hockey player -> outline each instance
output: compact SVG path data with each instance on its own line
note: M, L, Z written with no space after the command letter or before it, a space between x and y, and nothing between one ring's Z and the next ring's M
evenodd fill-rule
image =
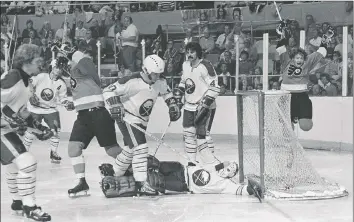
M200 44L193 42L191 42L186 45L186 54L187 60L183 64L183 72L179 86L175 89L174 93L179 102L184 94L185 100L183 118L183 123L185 150L191 161L195 163L197 151L201 154L202 161L206 163L210 163L214 161L214 157L208 149L208 144L206 139L211 112L211 107L215 106L215 100L220 92L220 88L218 84L218 78L212 64L208 61L202 58L202 50Z
M282 34L282 39L278 42L276 51L280 54L281 70L281 76L282 80L281 89L291 92L291 120L293 124L299 123L300 128L305 131L311 130L313 125L312 118L312 103L308 95L309 73L317 64L320 60L326 56L327 52L325 45L323 43L317 51L309 55L302 49L298 48L292 51L288 51L288 41L290 37L289 31L287 26L289 22L286 20L282 21L277 32Z
M40 72L40 68L43 64L43 58L40 57L40 50L38 46L30 44L23 44L16 50L13 61L13 68L1 76L1 101L2 105L1 114L1 155L0 159L2 165L6 165L6 179L13 202L10 208L18 213L23 211L27 218L37 221L51 221L51 216L43 211L36 203L35 199L37 162L34 156L28 152L16 132L16 130L24 131L28 127L35 131L34 134L41 140L46 140L53 136L53 132L48 128L42 125L32 117L26 109L26 105L30 96L29 81L30 76L36 75Z
M53 163L60 163L61 159L57 152L59 144L60 129L61 127L59 113L57 106L60 104L66 107L67 110L70 111L74 109L73 102L68 100L67 93L67 87L65 82L62 78L63 70L59 69L57 65L57 60L53 60L51 64L51 69L50 73L40 73L39 75L31 77L30 82L32 86L32 95L29 101L28 105L28 109L31 113L31 114L37 121L42 122L43 119L49 127L54 133L53 137L50 138L50 143L51 149L50 154L50 158ZM35 137L31 132L27 130L24 136L23 143L28 151Z
M116 120L119 128L124 138L124 147L122 152L117 156L115 171L116 176L122 176L127 170L131 163L134 177L138 184L138 188L140 192L149 194L152 190L146 182L147 176L147 162L148 148L145 134L128 124L133 123L146 130L148 123L150 114L158 96L162 96L169 108L170 121L177 121L181 115L177 102L167 84L166 80L160 76L164 71L165 67L165 63L161 58L156 55L148 55L143 62L143 71L137 74L119 79L116 83L112 84L105 88L103 94L108 105L112 118ZM124 121L126 119L128 123Z
M117 158L118 155L122 150L117 143L114 122L109 113L105 107L101 86L100 87L101 82L94 63L90 56L80 51L76 51L72 56L70 63L71 67L70 74L70 80L73 97L73 101L75 109L78 113L77 119L75 120L69 140L68 153L75 173L80 182L73 188L68 190L69 197L76 197L88 194L89 187L85 178L85 160L83 154L83 150L87 148L94 136L96 136L99 145L104 148L107 154L113 158Z
M263 197L264 188L259 183L248 177L248 183L242 184L235 181L238 170L238 166L236 162L226 162L210 165L206 167L194 166L183 166L180 162L166 161L159 162L156 158L149 156L148 177L148 182L152 188L161 193L165 193L166 190L178 192L185 192L189 191L195 194L222 194L245 195L253 195L258 198L260 202ZM111 197L132 196L136 194L132 188L134 188L134 179L129 176L124 176L118 177L106 172L105 176L102 180L102 190L106 197L110 198Z

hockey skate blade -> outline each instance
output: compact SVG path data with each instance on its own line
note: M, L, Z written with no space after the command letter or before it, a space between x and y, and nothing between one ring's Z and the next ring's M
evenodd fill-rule
M85 190L87 191L81 191L77 193L73 193L69 194L69 197L72 199L74 199L82 197L87 197L91 195L89 192L89 190Z

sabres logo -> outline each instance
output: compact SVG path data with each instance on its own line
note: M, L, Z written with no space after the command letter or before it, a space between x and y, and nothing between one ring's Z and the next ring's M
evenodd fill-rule
M139 110L139 114L144 117L149 116L151 114L154 103L155 102L151 99L146 100L140 107Z
M204 186L208 184L210 180L210 173L207 171L203 169L201 169L196 171L192 174L193 183L194 182L197 186Z
M54 92L50 89L48 88L44 88L46 89L43 89L40 95L41 97L44 101L48 101L52 100L54 96Z
M186 84L186 88L185 92L188 94L192 94L195 90L196 87L194 81L192 79L188 78L187 80L186 78L185 86Z

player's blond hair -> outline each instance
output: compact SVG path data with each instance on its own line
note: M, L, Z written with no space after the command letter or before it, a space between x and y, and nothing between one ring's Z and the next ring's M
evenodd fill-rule
M33 59L40 57L40 47L36 45L32 44L22 44L16 51L13 60L13 66L17 68L23 68L21 67L25 64L29 64L31 63Z

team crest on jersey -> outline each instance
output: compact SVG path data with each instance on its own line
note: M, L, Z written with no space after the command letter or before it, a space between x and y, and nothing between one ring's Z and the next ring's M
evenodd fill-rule
M146 100L140 107L139 110L139 114L144 117L149 116L151 114L153 105L154 103L152 99L150 99Z
M193 183L194 182L197 186L204 186L208 184L210 180L210 173L207 171L203 169L201 169L196 171L192 174Z
M40 95L43 100L48 101L52 100L54 96L54 93L52 89L46 88L44 89L43 89Z
M70 82L71 88L75 89L77 86L77 82L74 78L70 77Z
M186 78L185 86L186 84L186 88L185 92L188 94L192 94L195 90L195 84L193 80L189 78L187 80Z

